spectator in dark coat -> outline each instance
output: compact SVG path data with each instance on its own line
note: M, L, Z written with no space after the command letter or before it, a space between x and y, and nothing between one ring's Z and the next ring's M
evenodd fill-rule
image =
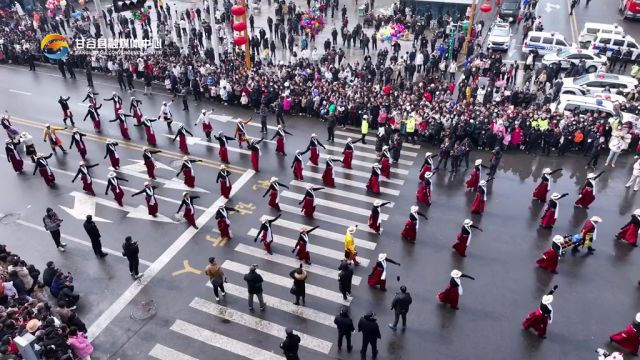
M101 235L98 228L96 224L92 219L92 215L87 215L86 220L83 225L85 230L90 238L93 250L96 256L103 258L109 255L102 251L101 242Z
M47 287L51 287L52 282L56 275L59 271L55 266L54 261L50 261L46 263L46 269L44 270L43 277L43 282Z
M254 295L258 297L259 302L261 310L264 310L266 305L264 302L262 294L263 290L262 287L263 279L260 274L256 273L257 265L251 265L249 273L245 274L244 279L247 284L248 294L248 300L249 310L253 310L253 299Z
M373 359L377 356L378 351L377 348L377 340L381 338L381 334L375 316L375 312L369 311L366 315L361 318L358 323L358 332L362 332L362 345L360 353L363 358L366 357L366 351L369 344L371 344Z
M335 317L334 322L338 330L338 351L341 351L343 337L346 338L347 347L347 351L351 352L352 348L351 341L351 333L355 331L354 325L352 320L349 315L349 309L347 306L343 306L341 310L339 315Z
M343 296L343 300L347 301L347 295L351 297L351 288L353 273L353 269L347 260L342 260L338 268L339 272L338 278L339 284L339 289Z

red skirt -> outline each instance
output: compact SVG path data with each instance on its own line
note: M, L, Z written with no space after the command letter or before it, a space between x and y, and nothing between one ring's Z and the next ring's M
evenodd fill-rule
M296 257L301 261L308 262L310 262L310 254L307 250L307 244L303 243L299 243L298 245L298 249L296 253Z
M298 161L297 160L294 164L293 169L293 174L295 179L297 180L301 180L305 179L303 177L302 163Z
M268 205L272 208L276 209L276 210L280 211L280 207L278 201L278 191L274 190L271 190L269 194L269 198Z
M148 177L152 179L155 179L155 164L150 160L146 160L145 163L145 165Z
M155 200L153 205L150 204L151 198L151 196L146 196L146 201L148 210L148 214L152 216L156 216L158 212L158 204L157 199L153 199Z
M546 202L546 198L549 190L549 187L548 182L543 181L534 189L533 194L533 198L538 200L541 202Z
M48 168L46 167L40 167L39 170L39 172L41 176L44 180L47 185L51 185L55 183L55 177L53 173L52 172L50 173Z
M228 151L226 147L220 147L219 150L219 157L221 161L225 163L229 163L228 156Z
M23 171L24 161L20 158L15 155L11 155L9 158L13 168L15 172L19 172L18 173Z
M178 136L179 144L179 148L182 153L189 154L188 146L186 136L187 135L181 134Z
M301 211L303 212L305 217L307 217L312 218L316 208L314 204L313 203L313 199L307 197L303 202Z
M152 130L151 128L145 128L146 139L147 139L148 144L156 146L156 138L155 134Z
M626 329L610 336L610 340L632 354L637 355L639 348L640 344L639 335L632 326L633 325L628 325Z
M250 155L252 167L255 170L253 171L259 172L259 167L260 153L257 151L251 151L251 155Z
M637 226L633 224L629 224L621 229L621 230L617 235L617 237L623 239L629 243L632 244L636 244L638 240L638 231L640 230Z
M114 200L122 207L123 206L123 202L122 201L124 197L124 191L119 187L117 187L111 186L111 190L114 196Z
M329 187L335 187L335 181L333 175L333 169L330 167L326 167L324 171L322 176L323 184Z
M551 209L546 209L541 219L540 223L541 227L546 228L550 228L554 225L556 220L555 215L555 210Z
M228 186L226 181L222 181L220 184L220 191L222 196L228 199L229 199L231 190L232 190L232 186L230 183Z
M186 206L184 211L183 216L189 225L196 227L195 216L194 212L191 207Z
M207 123L203 122L202 126L204 134L209 134L213 131L213 127L212 127L211 123Z
M276 148L275 152L278 154L285 154L285 142L283 137L282 136L278 136L276 139Z
M549 320L547 316L542 313L540 309L537 310L529 314L525 320L523 321L522 325L525 330L528 330L532 328L535 330L539 337L545 337Z
M116 157L113 153L109 153L109 156L110 162L113 168L117 170L120 166L120 161L119 157Z
M539 267L544 269L550 272L555 273L557 269L559 258L558 254L551 248L548 248L536 262Z
M469 237L468 235L464 235L460 232L457 236L457 241L452 247L460 256L465 257L466 257L466 251L468 244Z
M348 150L343 152L343 157L342 164L344 168L348 169L352 169L353 150Z
M317 147L314 147L310 148L310 162L314 165L318 166L319 154L318 148Z
M87 150L85 146L81 144L76 144L76 147L82 159L85 160L87 154Z
M386 279L384 280L381 278L384 271L383 269L377 266L374 266L368 278L368 285L372 287L378 286L379 285L381 289L385 289L386 283Z
M380 228L381 228L380 224L378 224L379 217L379 213L375 213L377 214L372 214L369 216L368 223L369 228L373 230L377 233L380 233Z
M471 208L471 212L480 214L484 212L486 203L486 201L482 195L478 193L474 202Z
M452 288L450 284L446 289L438 294L438 298L439 302L450 305L451 308L456 309L458 308L459 294L458 287Z
M581 192L579 196L578 200L576 200L575 205L580 206L584 208L588 208L591 203L595 200L595 197L591 188L584 188Z
M192 188L195 187L195 176L192 175L192 171L188 168L183 171L183 175L184 177L183 181L185 185Z
M92 182L90 182L87 176L83 175L81 175L81 180L83 184L83 189L84 191L95 195L95 194L94 190L92 186Z
M127 140L130 140L130 137L128 132L128 128L124 122L119 122L119 126L121 133L122 137Z
M401 233L401 235L404 239L415 242L416 240L416 224L409 219L408 219L405 224L404 228Z
M229 229L229 223L228 225L225 219L219 219L217 222L218 229L220 233L220 237L223 239L230 239L231 237Z
M94 128L95 131L99 132L101 129L101 123L99 117L94 118L96 119L92 119L93 124Z
M466 187L467 189L471 189L475 192L478 188L480 180L480 173L474 169L470 174L469 178L466 182Z
M385 157L385 158L382 159L380 164L381 166L381 175L387 178L390 178L391 168L389 159Z
M431 165L427 164L425 164L422 168L420 172L419 178L421 181L425 179L424 178L426 172L431 172L432 170L432 169Z
M368 182L367 187L372 193L376 194L380 194L379 178L376 176L371 176Z
M417 191L416 196L418 202L423 203L427 205L431 205L431 189L423 182L422 182L419 187Z
M134 110L132 113L132 115L135 119L136 120L136 124L140 125L142 120L143 114L138 110Z

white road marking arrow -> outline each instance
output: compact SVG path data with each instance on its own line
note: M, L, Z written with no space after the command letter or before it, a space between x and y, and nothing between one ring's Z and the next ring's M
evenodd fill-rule
M72 216L77 219L82 220L86 219L86 215L93 215L93 220L97 222L112 222L109 220L105 219L95 216L96 204L95 198L91 196L79 193L74 191L70 194L75 197L74 203L74 207L71 209L61 205L59 205L60 207ZM76 196L76 194L83 195L85 196Z
M560 5L555 4L551 3L546 3L545 10L545 12L549 13L555 9L560 9Z
M75 197L74 208L70 209L63 206L59 206L77 219L85 219L86 215L90 214L94 215L95 213L96 204L100 204L109 207L122 210L128 212L127 217L162 222L171 223L175 222L171 219L159 213L157 217L149 216L146 206L141 205L135 208L127 205L121 207L114 201L92 196L74 191L69 194ZM95 221L111 222L111 221L93 216Z
M121 167L118 171L125 174L139 178L148 179L146 172L146 168L143 160L128 159L135 163ZM154 182L162 184L164 188L192 191L196 191L200 192L209 193L209 191L199 187L191 188L187 186L180 180L176 178L170 179L165 179L157 178ZM175 169L156 161L156 166L159 168L170 170L175 173Z
M508 54L509 57L513 56L513 54L515 54L517 50L516 43L516 39L512 39L510 42L510 44Z

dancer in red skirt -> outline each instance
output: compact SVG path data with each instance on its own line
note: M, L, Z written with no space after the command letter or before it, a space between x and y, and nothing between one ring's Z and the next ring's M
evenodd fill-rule
M381 207L387 205L391 203L390 201L384 202L380 200L375 200L372 207L370 215L368 219L368 224L370 229L374 230L377 234L381 234L383 232L383 228L381 226Z
M244 147L242 145L243 142L248 142L247 137L246 124L247 124L252 121L252 118L250 118L246 120L238 119L236 125L235 134L234 134L237 139L238 143L238 147L240 148Z
M557 193L553 193L550 198L548 202L542 217L541 216L540 225L541 227L547 229L551 229L555 223L558 217L559 213L559 200L569 195L567 192L561 195Z
M269 198L268 205L272 208L276 209L277 211L281 211L279 204L279 194L280 196L279 190L280 186L285 187L283 188L289 189L289 187L285 184L278 182L278 178L272 177L270 180L269 188L266 191L263 196L263 199L269 193Z
M217 222L218 229L220 233L220 238L223 240L227 240L231 239L230 227L229 214L230 211L238 211L234 208L225 206L224 202L219 205L217 212L216 210L215 218Z
M8 162L10 162L13 168L16 173L21 173L23 170L24 162L20 154L16 149L14 144L9 138L5 142L5 150Z
M380 171L381 175L388 179L390 178L391 170L391 159L389 150L389 146L384 145L382 149L378 163L380 163Z
M481 169L484 168L488 169L488 167L482 164L482 159L475 160L475 165L472 171L471 171L469 179L465 182L467 191L472 190L470 191L476 192L478 191L478 187L481 180Z
M315 191L323 190L325 187L313 187L313 184L307 184L305 194L303 198L299 203L299 205L302 204L301 212L303 212L305 217L312 218L316 208L316 204Z
M579 198L575 202L574 206L583 208L588 209L590 204L595 200L595 181L606 171L602 171L598 174L590 173L587 175L587 179L579 194Z
M212 140L211 136L213 129L213 128L209 119L209 117L214 111L214 109L208 112L204 109L201 110L201 115L199 116L197 120L194 124L194 126L198 126L199 123L202 122L202 128L208 141Z
M640 345L640 313L637 313L635 317L633 322L630 324L623 330L610 336L609 340L614 343L621 347L634 356L637 356Z
M533 198L541 202L546 202L546 197L550 189L549 184L551 175L562 170L562 168L554 170L553 171L549 168L545 168L541 177L540 184L534 189L533 194Z
M259 230L254 239L254 242L257 242L259 236L266 252L271 255L273 254L271 246L273 242L273 234L271 226L273 222L277 221L281 217L281 213L272 219L265 215L260 218L261 225Z
M189 154L189 151L187 141L187 135L192 136L194 135L190 132L190 131L186 129L182 123L178 123L178 129L172 141L173 143L177 139L179 139L179 148L181 152L185 154Z
M101 131L101 127L100 116L98 112L102 105L97 106L97 107L92 104L90 104L88 108L88 110L84 118L83 119L85 122L87 117L91 118L91 120L93 124L94 129L97 133Z
M81 102L83 103L88 100L89 100L89 105L97 106L97 100L95 96L95 95L99 95L99 93L93 91L93 90L90 86L87 91L87 93L85 97Z
M318 147L321 147L326 150L326 148L317 138L316 134L314 132L311 136L310 141L305 151L300 154L303 155L308 152L310 152L310 156L309 160L313 165L318 166L319 155L319 151Z
M537 260L536 263L539 267L544 269L554 274L557 274L557 268L559 261L560 255L564 254L563 246L566 242L564 237L560 235L554 235L552 242L551 247L546 250L542 255L542 257Z
M155 161L153 158L153 154L156 154L161 152L161 150L151 150L146 147L143 147L143 151L142 155L147 174L149 178L154 180L156 179L155 175L155 171L156 167Z
M220 165L220 170L217 176L216 183L220 183L220 191L221 195L227 199L229 199L232 188L232 185L229 178L231 174L226 165Z
M76 174L72 180L72 184L80 175L81 180L83 184L83 190L88 193L94 196L96 195L93 187L93 183L91 175L89 173L88 169L98 166L100 164L86 165L84 161L80 161L78 170L77 170Z
M223 131L220 131L217 136L215 134L214 137L218 142L219 144L219 155L220 161L225 163L229 163L227 145L229 140L233 140L236 138L224 135Z
M152 123L158 120L159 119L153 118L144 118L139 124L135 124L132 126L137 127L142 126L144 129L146 137L146 140L149 145L155 146L157 142L155 132L153 128Z
M250 154L251 159L252 167L254 171L259 172L259 167L261 151L258 145L264 140L264 138L256 139L255 138L250 140L247 146L250 151L251 151L251 156Z
M300 150L296 150L294 158L291 167L293 170L294 179L299 181L304 180L303 173L304 164Z
M286 156L285 148L286 138L285 134L292 135L294 135L285 130L282 126L283 125L278 125L277 128L276 132L272 138L270 139L272 140L276 139L276 147L275 151L277 155Z
M161 106L159 114L157 118L158 120L163 119L165 122L167 126L168 131L171 133L172 129L171 125L173 121L173 115L171 110L171 106L173 102L173 100L169 102L163 101L163 102Z
M423 180L424 176L427 172L432 172L433 168L433 158L437 157L439 155L434 155L430 152L427 152L425 155L424 161L420 171L419 180Z
M432 185L430 178L433 176L433 172L426 172L424 175L416 194L417 201L426 205L429 206L431 205Z
M401 264L387 257L387 254L383 253L380 253L377 261L368 277L368 286L373 287L379 286L381 290L386 291L387 266L387 262L393 264L400 266Z
M118 115L122 110L123 99L115 92L112 92L112 97L107 99L102 99L105 101L112 101L113 103L115 116L118 117Z
M143 113L141 109L141 107L142 101L135 98L136 97L131 97L130 102L130 106L129 111L135 119L136 120L136 124L140 125L143 118Z
M34 176L38 171L45 182L47 186L51 186L55 184L55 177L51 169L48 164L47 160L53 156L53 153L51 153L47 156L45 156L41 153L38 153L35 157L34 161L35 163L35 167L33 173Z
M184 218L190 226L193 226L196 230L200 228L196 225L195 214L195 208L192 202L200 196L190 196L188 192L184 192L182 201L176 213L177 215L184 206L184 210L183 216Z
M330 155L329 154L325 163L325 168L322 176L323 184L329 187L335 187L334 171L334 167L333 163L334 161L341 162L343 161L334 158Z
M60 96L58 102L60 105L63 112L63 122L67 127L67 119L69 119L71 123L71 126L75 126L75 124L73 119L73 115L68 104L70 98L68 95L65 99L63 96Z
M145 182L143 189L131 195L133 197L144 193L149 215L157 218L158 209L158 205L157 200L155 193L156 186L152 186L149 182Z
M374 163L372 169L371 175L368 182L366 186L367 190L368 190L375 194L380 194L380 192L379 177L381 172L380 168L380 164L376 163Z
M411 206L410 210L410 214L401 233L402 238L409 241L414 242L416 241L416 237L419 226L419 217L423 217L425 220L429 220L425 215L418 211L419 210L418 206Z
M353 236L357 229L357 225L355 226L349 226L345 234L344 244L345 258L346 259L354 264L354 266L358 266L360 264L357 260L357 252L355 246L355 242Z
M465 219L462 226L460 231L457 235L457 242L451 247L461 256L466 258L466 251L468 246L470 245L472 234L471 228L477 229L482 232L483 230L477 226L473 225L473 221L469 219Z
M133 115L129 114L125 114L122 110L119 110L117 115L115 119L111 120L108 121L111 122L118 122L119 127L122 137L127 140L131 140L129 135L127 121L127 117L131 117Z
M123 181L127 182L129 181L123 178L117 177L115 172L109 172L108 177L107 186L105 191L105 195L107 195L109 190L111 190L114 196L114 200L118 203L119 206L124 206L123 204L124 192L118 182Z
M304 261L307 265L311 265L310 257L310 253L308 249L309 245L309 238L308 234L318 228L320 226L316 226L310 229L306 227L302 227L300 230L299 236L295 245L292 251L293 254L297 250L296 256L300 261Z
M629 222L624 225L616 236L616 239L621 239L629 243L632 247L637 247L638 236L640 229L640 209L636 209L633 213Z
M477 192L476 197L473 204L472 203L471 212L475 214L481 214L484 212L486 204L486 186L489 181L493 180L493 178L489 178L488 180L484 180L480 181Z
M451 276L449 284L445 290L441 292L437 295L439 302L445 304L449 305L453 310L458 310L459 297L463 295L463 288L461 282L461 278L468 278L475 281L475 278L471 276L464 274L458 270L454 269L451 273Z
M69 149L70 149L75 146L79 153L82 159L85 160L85 159L87 155L87 149L85 143L83 139L86 135L87 134L81 133L77 128L73 128L71 139L70 144L71 142Z
M342 163L344 168L348 169L352 169L352 163L354 151L354 147L353 144L355 144L361 141L363 139L359 139L355 141L352 140L352 138L348 138L342 153L343 153L343 158Z
M534 330L540 338L546 338L547 326L552 323L553 315L553 311L551 304L554 298L553 293L557 290L558 286L554 285L553 289L541 298L541 303L538 309L528 315L527 318L523 321L522 325L525 330L534 329Z
M195 187L195 175L193 167L193 163L201 162L201 160L191 159L187 156L183 156L183 161L181 167L179 171L176 175L177 178L182 172L183 176L183 181L185 185L191 188Z

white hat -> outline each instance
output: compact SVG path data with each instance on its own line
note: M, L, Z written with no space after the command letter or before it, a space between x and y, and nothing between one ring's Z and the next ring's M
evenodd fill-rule
M636 209L633 214L639 216L640 216L640 209Z
M313 184L310 183L306 185L306 189L312 189L313 188Z
M424 174L425 179L426 178L429 178L433 176L433 172L429 172L431 171L427 172Z
M387 149L390 147L386 145L385 146L384 145L382 149L385 150L383 149Z
M167 105L167 103L168 102L164 101L163 100L162 105Z
M610 355L610 356L605 359L608 360L623 360L623 356L622 353L618 352L615 352Z
M563 243L564 239L562 235L555 235L552 240L554 243L559 244L559 245Z
M45 127L48 127L46 128L50 127L50 124L46 123L48 124L45 124Z
M373 167L380 167L380 164L379 163L375 163L374 162Z
M265 222L269 220L269 217L266 215L264 215L260 217L260 222Z
M347 140L347 142L352 142L352 138L350 136Z
M203 109L200 111L204 114L206 114L206 110L204 109Z
M425 157L428 157L434 155L430 152L427 152L425 155Z
M114 172L109 172L108 175L108 177L112 178L110 177L115 177L116 175L116 173Z
M183 198L184 197L188 195L189 193L186 191L182 193Z
M482 159L477 159L476 158L475 163L476 166L481 164L482 163Z
M551 304L553 301L553 295L544 295L542 298L542 304L547 305Z
M270 180L270 182L274 182L278 181L278 178L276 177L271 177Z
M587 179L592 179L596 177L596 174L594 173L588 173L587 175Z
M383 203L382 202L381 200L375 200L373 204L375 205L373 206L379 206Z
M419 209L419 207L414 205L415 206L411 206L410 209L411 212L417 212Z
M456 278L460 278L462 274L462 272L456 269L455 269L451 271L451 277Z
M312 133L311 137L313 138L318 136L314 133Z
M72 131L73 132L77 132L80 131L76 128L73 128Z
M150 182L149 181L145 181L144 184L144 186L146 186L150 185Z
M294 152L297 154L300 154L301 151L298 149Z
M382 261L386 259L387 255L386 253L380 253L378 256L378 261Z
M481 180L479 184L480 186L484 186L488 183L484 180L483 180L482 181Z
M465 227L466 226L469 226L473 224L473 221L469 219L465 219L463 223Z
M558 193L554 193L551 195L551 199L556 200L557 200L562 196Z
M142 150L145 151L149 150L148 149L148 147L147 146L143 146Z
M351 234L355 233L357 228L354 226L350 226L347 230L348 233Z
M601 218L597 216L592 216L590 220L593 222L602 222L602 219Z
M220 167L220 169L226 169L227 167L227 165L225 164L221 164Z
M131 100L132 101L136 99L135 97L131 97L130 101Z
M543 170L543 174L549 174L553 171L549 168L544 168Z
M114 95L116 95L116 92L114 91L111 93Z

